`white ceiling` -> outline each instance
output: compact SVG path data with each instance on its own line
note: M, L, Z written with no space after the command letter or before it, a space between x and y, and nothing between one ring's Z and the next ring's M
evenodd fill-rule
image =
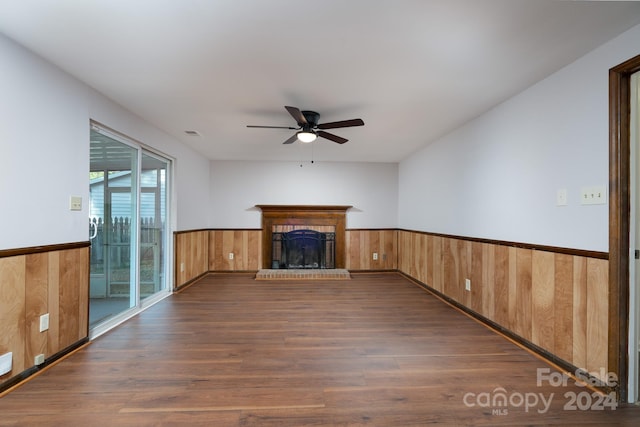
M275 160L300 160L312 155L316 161L364 161L395 162L566 65L640 22L640 2L513 0L139 0L0 0L0 31L90 85L108 97L212 159ZM321 138L310 146L281 144L295 131L275 129L248 129L246 125L296 126L284 105L319 111L321 123L362 117L366 126L329 131L351 140L343 146ZM184 130L197 130L201 137L186 136Z

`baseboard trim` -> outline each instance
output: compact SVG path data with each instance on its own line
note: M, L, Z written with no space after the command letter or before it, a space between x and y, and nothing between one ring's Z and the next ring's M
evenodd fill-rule
M47 358L43 364L31 367L10 378L6 381L0 384L0 398L21 385L30 380L45 370L61 361L90 343L89 338L85 337L75 343Z
M178 286L177 286L173 289L173 293L178 293L196 282L206 276L206 275L210 273L209 271L206 271L195 277Z

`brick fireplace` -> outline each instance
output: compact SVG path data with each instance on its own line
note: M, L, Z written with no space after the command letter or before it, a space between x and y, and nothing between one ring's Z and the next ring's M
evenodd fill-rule
M346 264L345 247L346 212L352 206L298 205L255 205L262 210L262 257L264 269L301 268L305 269L324 268L333 268L344 269ZM290 254L286 254L283 261L283 250L296 250L295 258ZM288 239L288 243L284 244L280 239L284 238ZM316 243L323 245L316 248Z

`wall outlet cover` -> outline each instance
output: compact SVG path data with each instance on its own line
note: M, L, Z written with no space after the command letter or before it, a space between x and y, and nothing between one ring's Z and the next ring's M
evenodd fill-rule
M11 372L12 368L12 352L9 352L2 355L0 355L0 376L5 374Z
M39 331L42 332L43 332L49 329L49 313L47 313L40 316L40 320Z
M44 363L45 359L45 358L44 354L39 354L34 357L34 365L40 365Z

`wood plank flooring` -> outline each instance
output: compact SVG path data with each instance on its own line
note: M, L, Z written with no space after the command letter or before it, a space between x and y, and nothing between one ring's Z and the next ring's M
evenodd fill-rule
M354 274L351 281L256 281L244 274L217 274L209 276L142 313L0 399L0 425L51 426L305 426L373 425L377 426L470 425L511 426L524 425L640 425L640 407L629 406L595 411L598 395L568 379L566 386L552 386L547 380L537 385L537 369L550 369L545 362L449 306L398 274L392 273ZM505 406L495 397L507 396ZM571 393L578 397L572 410ZM548 374L559 375L552 367Z

